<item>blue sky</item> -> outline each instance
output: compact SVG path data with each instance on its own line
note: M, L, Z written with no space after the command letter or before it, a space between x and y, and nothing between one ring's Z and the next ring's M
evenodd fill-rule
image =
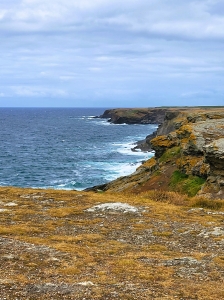
M0 55L0 106L23 106L114 107L138 107L170 105L224 105L224 0L216 0L93 0L0 0L0 36L1 40Z

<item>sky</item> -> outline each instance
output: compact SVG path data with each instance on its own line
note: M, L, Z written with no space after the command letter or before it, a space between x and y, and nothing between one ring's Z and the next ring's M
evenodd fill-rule
M224 0L81 0L0 0L0 107L111 107L145 107L185 105L224 105Z

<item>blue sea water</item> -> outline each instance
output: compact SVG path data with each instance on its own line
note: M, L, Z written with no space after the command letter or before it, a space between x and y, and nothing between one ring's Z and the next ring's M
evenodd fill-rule
M0 108L0 122L1 126L0 139L0 186L37 187L43 188L66 189L75 189L80 190L92 186L104 183L121 176L130 174L140 165L142 161L152 156L151 153L136 152L130 151L136 141L146 138L144 137L156 130L156 125L117 125L111 124L104 119L92 118L95 116L102 114L105 109L93 108Z

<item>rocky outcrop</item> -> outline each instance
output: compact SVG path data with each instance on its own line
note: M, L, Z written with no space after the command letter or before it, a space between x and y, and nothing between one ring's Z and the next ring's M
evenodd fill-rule
M156 137L157 133L156 131L146 137L144 140L140 141L138 141L136 146L132 148L132 151L136 151L140 150L144 152L151 152L153 150L151 144L151 140Z
M151 149L155 150L155 156L144 163L132 174L128 176L119 178L116 180L102 186L102 190L107 190L116 192L125 191L139 192L151 189L170 190L186 193L190 196L198 195L210 198L217 198L224 199L224 108L212 109L193 108L189 109L168 109L164 117L164 121L159 127L155 136L149 136L145 141Z
M167 109L159 108L121 108L119 109L113 109L107 110L99 117L102 118L108 118L110 123L119 124L124 124L122 123L131 124L161 124L164 120Z

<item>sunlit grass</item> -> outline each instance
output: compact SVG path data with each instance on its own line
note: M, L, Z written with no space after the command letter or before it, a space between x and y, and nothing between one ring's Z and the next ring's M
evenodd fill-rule
M10 197L18 206L8 207L9 212L2 214L0 232L1 237L11 243L16 242L17 251L9 254L12 248L8 247L2 263L9 265L10 273L0 270L0 276L5 277L6 282L15 282L20 285L33 283L39 280L46 283L54 281L74 284L81 281L90 281L96 284L92 288L96 297L104 297L104 285L108 287L128 284L142 286L146 289L149 284L159 286L161 290L165 290L171 300L174 294L179 297L188 297L190 291L208 298L200 299L212 299L213 285L210 285L209 280L221 280L222 276L218 268L223 268L224 260L221 252L211 260L209 278L203 285L208 289L206 293L194 280L177 277L176 272L176 266L169 266L164 264L165 261L188 256L195 258L200 262L209 255L213 255L213 251L204 248L201 252L197 249L191 249L191 252L183 252L174 244L183 242L188 231L193 241L197 240L202 230L209 230L214 227L221 227L222 215L214 214L206 214L206 211L223 212L222 200L213 202L206 199L197 197L191 198L181 195L176 192L152 191L145 192L138 195L125 193L116 194L106 193L90 193L71 191L64 191L3 188L0 192L1 197L6 203ZM138 208L138 213L126 213L115 211L90 213L85 210L99 204L109 202L123 202ZM197 209L191 213L187 211L201 206L204 210L203 214L197 213ZM222 237L214 237L210 239L220 244ZM220 299L223 290L214 293L216 299ZM119 297L125 299L125 294L119 293ZM179 295L175 291L174 286L178 286ZM183 237L183 241L176 240L181 236Z

